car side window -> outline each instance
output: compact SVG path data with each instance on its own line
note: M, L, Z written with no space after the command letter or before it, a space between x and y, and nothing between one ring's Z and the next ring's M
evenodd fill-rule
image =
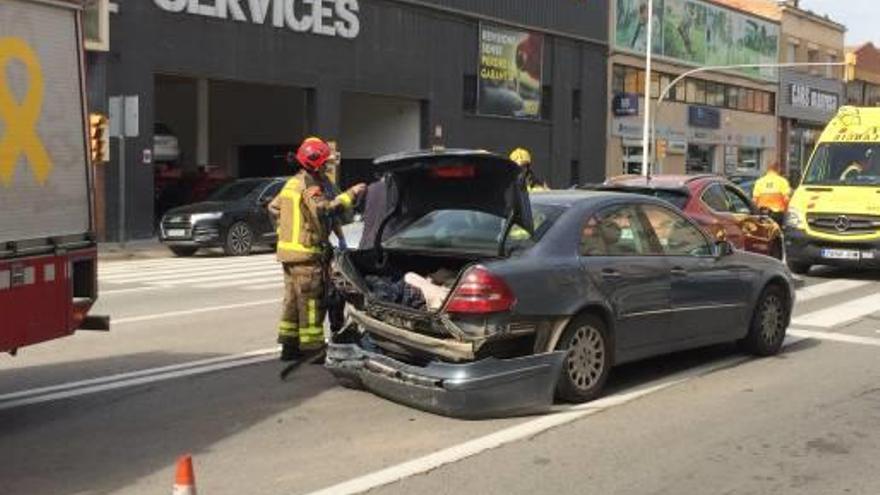
M658 206L646 205L641 208L664 254L671 256L708 256L712 254L711 246L700 230L680 215L668 209Z
M732 187L726 187L725 189L730 206L731 212L738 214L752 214L752 208L748 200L743 197L741 193Z
M704 191L701 197L703 202L716 212L730 212L731 208L728 202L727 194L722 186L718 184L713 184Z
M631 206L613 207L593 216L585 222L582 232L580 251L583 256L638 256L650 254L649 237L644 231L643 226L638 217L637 210Z
M269 185L263 192L260 196L259 202L264 203L271 201L279 194L285 183L282 181L276 181Z

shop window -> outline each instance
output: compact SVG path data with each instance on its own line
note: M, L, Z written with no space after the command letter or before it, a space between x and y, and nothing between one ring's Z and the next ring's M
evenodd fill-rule
M626 68L625 74L624 91L628 93L639 93L639 71L635 69L631 68Z
M574 89L572 92L571 110L572 116L572 121L576 123L580 122L581 118L581 89Z
M623 66L616 65L613 67L612 78L612 91L615 93L621 93L626 91L625 86L625 80L626 68Z
M542 86L541 105L541 120L551 120L553 115L552 108L553 110L552 100L553 102L553 92L551 86Z
M476 113L477 105L477 85L478 87L477 76L474 74L466 74L463 76L462 97L462 107L464 112L469 113Z
M695 103L697 99L697 85L695 80L688 79L685 85L686 89L686 93L685 100L689 103Z
M731 86L727 86L727 92L726 107L732 109L739 109L739 88Z
M642 156L642 146L634 146L624 145L622 150L623 152L621 173L625 175L637 175L641 174Z
M757 148L745 148L741 147L739 150L739 156L737 164L737 171L739 172L756 174L760 171L761 157L761 150Z
M696 100L692 103L705 104L706 102L706 81L697 80L696 83Z
M651 86L650 90L652 98L658 98L660 93L660 81L661 77L659 73L652 71L651 80Z

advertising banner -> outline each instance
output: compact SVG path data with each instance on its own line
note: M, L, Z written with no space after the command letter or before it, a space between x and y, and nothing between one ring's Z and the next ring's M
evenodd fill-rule
M486 24L480 24L480 47L478 107L478 114L518 118L539 119L541 114L542 73L543 63L543 35Z
M654 0L653 54L697 66L710 66L744 64L778 63L779 26L774 23L698 0ZM615 46L621 49L645 54L648 12L646 0L616 0ZM749 68L740 70L746 75L774 81L778 78L776 68Z

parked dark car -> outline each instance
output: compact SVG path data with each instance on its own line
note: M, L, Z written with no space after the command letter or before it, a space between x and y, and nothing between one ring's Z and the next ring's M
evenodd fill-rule
M255 178L235 180L219 188L204 201L172 209L164 215L160 224L160 240L177 256L191 256L200 248L221 247L226 255L241 256L249 254L255 246L273 246L277 241L277 235L266 206L283 188L287 178Z
M348 303L348 324L331 338L325 365L345 384L362 386L390 399L442 414L465 417L509 415L545 409L556 399L581 403L598 397L613 366L665 353L735 340L753 354L766 356L779 352L789 323L795 289L784 264L772 258L734 250L728 242L716 242L671 204L653 197L598 191L557 191L526 195L518 168L505 158L478 151L445 151L397 155L379 161L395 163L386 179L389 202L378 238L386 241L337 256L335 281ZM406 281L422 277L432 282L432 290L449 292L436 309L413 293Z

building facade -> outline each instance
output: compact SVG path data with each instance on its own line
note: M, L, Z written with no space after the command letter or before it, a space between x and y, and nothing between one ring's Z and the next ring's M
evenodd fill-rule
M129 238L151 237L161 198L157 176L170 170L213 170L234 177L290 174L286 156L305 136L316 135L336 142L342 156L341 181L372 178L371 159L383 154L434 145L480 148L505 153L518 145L532 150L538 173L555 187L603 178L606 134L603 117L607 112L607 2L504 0L270 0L256 3L233 0L147 0L117 3L110 17L109 52L89 55L90 99L93 110L113 113L107 102L116 97L132 97L137 113L119 119L138 123L138 133L126 138L121 153L114 139L113 160L102 170L106 238L119 238L118 204L125 202L124 230ZM125 155L124 181L120 183L119 160Z
M843 67L829 66L786 68L780 71L778 113L780 121L779 144L779 163L792 179L798 180L822 130L845 100L845 86L843 80ZM845 57L844 44L845 27L825 17L800 8L797 0L790 0L780 5L782 34L780 56L780 63L842 63Z
M756 173L776 158L777 141L776 105L778 78L775 70L753 67L695 73L670 87L671 83L687 71L699 67L775 63L778 59L780 28L777 4L762 0L743 1L735 0L669 0L655 3L652 49L655 60L651 82L645 80L647 4L646 0L620 0L611 8L611 51L609 76L609 143L606 166L606 174L640 173L642 156L641 143L645 85L650 84L658 139L665 142L666 156L659 156L653 172L671 174L720 173L725 174ZM659 106L657 96L668 86L668 96Z
M846 90L846 100L848 104L858 106L880 106L880 50L873 43L870 42L847 49L847 57L849 62L855 64L850 70L849 79Z

